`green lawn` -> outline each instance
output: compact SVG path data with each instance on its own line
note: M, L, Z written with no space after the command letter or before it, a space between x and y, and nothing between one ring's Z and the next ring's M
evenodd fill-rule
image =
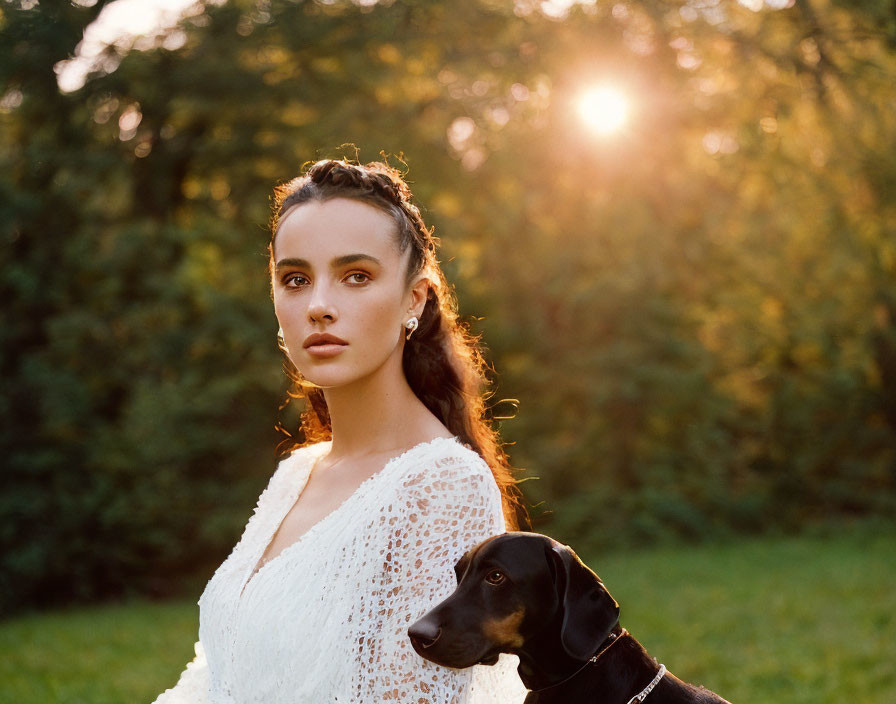
M667 549L585 559L600 576L622 606L621 621L658 660L682 679L705 685L735 703L896 704L896 533L890 528L878 533L865 529L822 538L770 538L709 547Z
M622 623L666 666L681 678L711 687L735 703L890 704L896 701L896 534L892 527L876 531L863 527L827 537L767 538L711 546L660 548L653 550L580 557L599 573L622 607ZM198 608L193 601L169 604L138 603L24 616L0 625L0 702L22 704L138 704L152 701L164 688L172 686L192 653L197 627Z

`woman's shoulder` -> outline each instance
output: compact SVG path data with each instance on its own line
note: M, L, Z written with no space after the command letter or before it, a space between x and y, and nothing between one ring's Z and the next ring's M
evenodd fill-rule
M452 466L461 467L470 471L490 471L484 459L470 444L463 441L458 436L454 436L451 443L446 443L440 448L441 452L436 465L445 467Z
M480 454L456 437L436 440L421 454L414 454L413 460L402 469L393 485L395 501L412 512L422 511L424 515L464 515L469 511L501 512L501 493L491 469Z
M481 456L472 448L470 444L465 442L458 436L440 436L421 443L404 452L402 457L414 457L415 462L410 463L418 465L423 464L448 467L452 466L474 468L484 462Z
M409 462L403 475L403 485L412 486L437 482L464 482L477 478L492 477L491 470L480 454L457 436L436 438L405 453L405 455L417 454L413 461ZM414 449L421 449L422 453L416 454Z
M311 443L302 445L291 450L280 459L272 476L272 481L276 478L288 475L301 470L310 465L329 450L332 441L321 441L323 442Z
M329 440L301 445L291 450L281 461L291 460L297 461L308 458L314 458L329 450L332 445L332 441Z

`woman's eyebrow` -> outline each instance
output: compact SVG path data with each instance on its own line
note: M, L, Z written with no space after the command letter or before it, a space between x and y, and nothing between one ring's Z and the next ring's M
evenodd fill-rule
M336 268L360 261L365 260L381 266L383 264L376 258L369 254L357 253L338 256L332 260L331 267ZM287 267L296 267L308 269L313 268L308 260L297 258L287 258L279 261L275 266L278 271Z
M331 265L334 268L336 268L359 261L366 260L381 266L382 264L378 259L369 254L357 253L355 254L351 254L343 255L334 259Z

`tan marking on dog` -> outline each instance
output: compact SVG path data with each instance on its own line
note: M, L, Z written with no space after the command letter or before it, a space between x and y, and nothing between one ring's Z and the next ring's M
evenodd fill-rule
M518 630L526 611L521 606L518 610L503 618L499 619L488 619L483 622L483 632L492 642L508 646L519 647L523 645L523 639Z

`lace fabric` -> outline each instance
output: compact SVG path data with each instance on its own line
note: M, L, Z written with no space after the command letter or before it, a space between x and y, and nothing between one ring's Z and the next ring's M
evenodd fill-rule
M365 481L341 505L310 528L302 537L255 571L258 561L287 512L301 494L315 461L329 450L329 442L302 447L280 462L234 550L214 574L199 600L200 626L195 659L188 664L174 688L162 692L154 704L301 704L399 702L413 704L481 704L522 702L527 693L516 672L517 656L502 653L497 664L457 670L427 662L414 651L407 636L408 626L452 592L456 585L453 566L468 548L485 538L505 531L500 492L488 467L481 457L454 438L438 438L402 453Z

